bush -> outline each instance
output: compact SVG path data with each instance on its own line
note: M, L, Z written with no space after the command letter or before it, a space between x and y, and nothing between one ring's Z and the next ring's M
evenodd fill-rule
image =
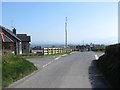
M111 45L107 47L106 46L105 55L101 56L98 61L97 64L98 68L102 71L105 76L113 87L119 87L120 89L120 84L119 86L120 82L120 57L119 59L120 51L120 44L116 44L118 45Z
M38 69L33 65L34 64L26 60L20 56L16 56L11 54L5 54L7 55L3 55L2 62L2 72L3 70L2 75L3 83L2 81L3 85L1 86L5 87L21 78L22 78L27 75L31 73L36 70Z

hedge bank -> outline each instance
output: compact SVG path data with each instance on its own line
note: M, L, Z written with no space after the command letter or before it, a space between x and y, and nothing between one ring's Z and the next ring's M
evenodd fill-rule
M105 52L105 54L99 58L99 60L97 62L97 66L101 71L106 78L108 80L112 87L115 87L120 88L120 44L114 44L116 45L111 45L106 47Z
M6 54L8 55L3 55L2 60L2 86L3 88L6 87L12 83L20 79L36 70L38 69L33 65L34 64L26 60L20 56L13 55L11 54Z

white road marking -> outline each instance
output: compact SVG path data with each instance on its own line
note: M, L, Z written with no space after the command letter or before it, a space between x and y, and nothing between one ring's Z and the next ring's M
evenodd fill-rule
M95 59L98 60L99 59L97 55L95 55Z
M63 54L65 55L61 55L64 56L69 55L67 54Z
M54 59L55 60L59 60L57 59L61 58L61 56Z
M47 66L49 64L46 64L42 66L43 68Z
M74 54L76 52L72 52L69 54Z
M54 61L52 61L48 63L48 65L52 63Z
M73 52L69 53L72 54L73 54Z
M54 60L59 60L57 59L62 58L60 57L62 56L58 57L53 60L42 66L43 68L54 62Z
M47 66L53 62L54 61L51 61L46 64L42 66L43 68Z

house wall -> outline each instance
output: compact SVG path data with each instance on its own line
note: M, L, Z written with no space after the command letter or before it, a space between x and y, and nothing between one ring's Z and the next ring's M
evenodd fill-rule
M14 42L13 51L11 51L15 54L19 54L20 52L19 46L19 42Z
M15 54L19 54L20 50L19 49L19 41L14 37L10 34L4 30L2 30L4 34L14 41L13 46L13 50L11 51ZM4 42L3 45L4 47Z
M20 51L19 46L19 42L10 43L6 42L4 42L3 45L3 53L6 52L10 52L15 54L19 54Z
M2 28L2 32L8 37L12 40L13 45L11 50L10 51L15 54L29 53L30 51L30 43L29 45L30 40L30 36L27 36L27 34L21 34L17 36L16 34L16 30L14 29L13 31L15 32L13 32L8 29L0 27L1 30ZM7 40L6 42L8 42ZM19 37L18 38L18 36L19 36ZM4 47L4 44L3 45ZM9 45L9 44L8 43L8 45Z
M19 42L16 42L16 50L17 54L20 54L20 47L19 49L20 45L19 47Z
M30 46L29 42L22 42L22 53L29 53L30 51Z

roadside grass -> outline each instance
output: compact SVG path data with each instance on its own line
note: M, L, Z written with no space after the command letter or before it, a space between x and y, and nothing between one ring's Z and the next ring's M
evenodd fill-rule
M1 79L0 84L1 82L1 87L2 87L4 88L8 86L14 82L32 73L34 71L38 69L33 65L34 64L30 62L25 59L25 58L44 57L58 56L66 54L70 54L72 52L63 52L65 53L60 53L47 55L35 54L26 54L18 55L8 54L2 55L1 64L0 62L0 67L2 71L2 74L0 78Z
M37 53L37 54L32 53L17 55L20 56L21 56L25 58L31 58L40 57L41 58L54 56L58 56L66 54L70 54L72 52L66 52L62 53L50 54L45 55Z
M35 53L25 53L27 54L22 54L17 56L22 56L24 58L31 58L34 57L32 58L37 57L43 57L43 54Z
M6 54L2 56L2 72L3 70L2 75L2 86L3 88L8 86L14 82L28 75L34 71L38 69L33 65L34 64L24 59L23 57L14 55L12 54Z

